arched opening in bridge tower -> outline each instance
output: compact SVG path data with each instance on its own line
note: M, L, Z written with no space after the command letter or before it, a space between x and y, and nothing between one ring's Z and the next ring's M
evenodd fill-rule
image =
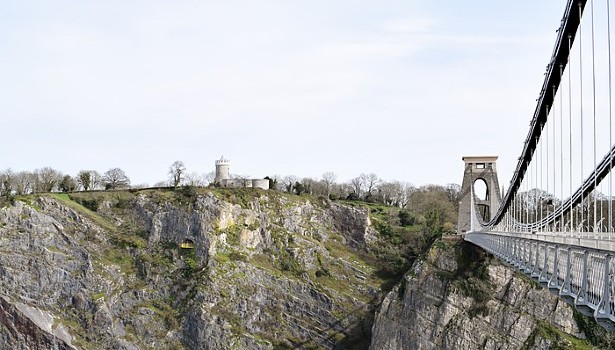
M485 222L489 221L490 219L490 209L488 205L482 204L477 204L476 207L477 211L477 215Z
M184 239L180 244L180 248L185 249L193 249L195 246L194 241L190 239Z
M481 178L477 179L476 179L473 185L474 194L477 199L482 200L489 200L489 193L487 184L485 180Z
M481 178L479 178L474 181L473 188L474 195L476 199L476 207L478 216L484 221L490 221L490 208L487 202L489 199L489 189L485 180Z

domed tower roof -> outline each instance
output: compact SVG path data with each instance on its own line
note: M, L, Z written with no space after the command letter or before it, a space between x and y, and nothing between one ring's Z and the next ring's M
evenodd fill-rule
M228 165L230 164L230 160L225 158L224 159L224 155L223 157L222 155L220 159L215 161L215 164L218 165Z

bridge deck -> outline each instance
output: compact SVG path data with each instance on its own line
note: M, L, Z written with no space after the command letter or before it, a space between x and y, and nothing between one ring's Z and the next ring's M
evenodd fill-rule
M518 233L491 231L482 233L503 236L521 238L546 242L564 245L588 248L599 250L615 252L615 235L611 235L607 233L579 232L546 232L524 233ZM471 235L473 233L467 233Z

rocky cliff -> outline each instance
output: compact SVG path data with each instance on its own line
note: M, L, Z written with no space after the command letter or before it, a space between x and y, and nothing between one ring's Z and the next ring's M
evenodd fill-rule
M433 245L426 257L417 261L401 282L385 298L376 316L370 349L376 350L445 349L569 349L613 348L615 344L611 335L590 319L577 312L573 307L528 278L504 265L469 243L440 240Z
M377 233L370 224L368 210L317 199L249 189L225 190L188 190L181 191L135 191L45 195L21 197L0 210L0 348L5 349L178 349L367 348L374 307L378 302L381 286L386 281L377 275L378 264L364 253L371 242L377 240Z

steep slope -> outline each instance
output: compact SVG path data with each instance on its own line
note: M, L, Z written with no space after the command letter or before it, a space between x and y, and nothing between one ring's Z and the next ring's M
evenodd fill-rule
M380 262L366 253L373 244L382 244L379 234L372 228L367 209L320 200L252 189L224 190L197 190L189 188L181 191L151 190L42 195L22 197L0 210L0 293L4 314L0 313L0 348L37 349L47 348L110 349L177 349L368 348L374 307L379 302L381 286L390 281L380 275ZM1 315L19 310L27 310L11 320ZM23 340L42 338L38 345Z
M613 348L615 344L613 337L591 320L579 314L574 308L528 278L516 272L474 246L466 242L440 240L435 243L425 258L417 261L401 282L386 296L376 316L370 349L378 350L445 349L591 349L592 343L599 348Z
M35 311L34 314L29 313L30 309L22 304L15 306L4 299L0 297L0 343L3 349L21 350L32 349L69 350L74 348L60 338L66 336L62 329L57 329L53 332L50 327L45 326L45 320L51 317ZM39 321L40 327L34 320ZM24 309L23 313L20 308ZM58 336L51 334L56 333Z

